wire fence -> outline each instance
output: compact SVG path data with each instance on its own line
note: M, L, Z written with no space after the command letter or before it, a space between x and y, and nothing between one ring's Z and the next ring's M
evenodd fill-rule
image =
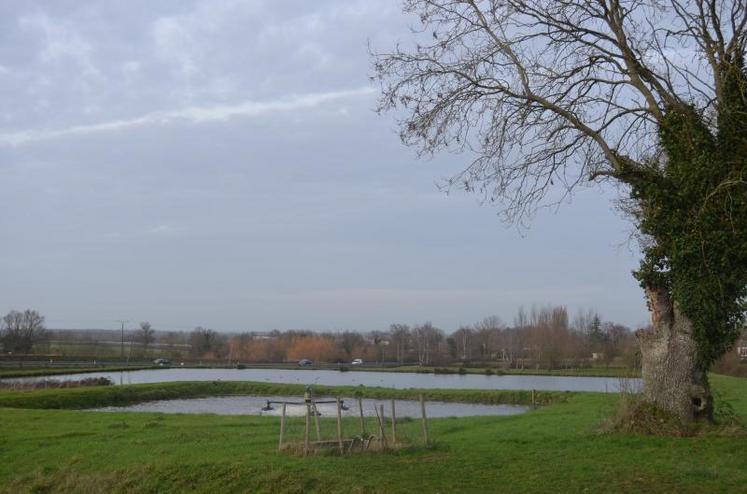
M301 454L326 452L338 454L347 454L364 451L377 451L392 450L429 444L427 428L427 415L425 411L425 402L420 400L421 414L419 418L397 416L397 402L393 400L381 400L309 398L296 401L268 402L268 407L279 410L280 418L278 450Z

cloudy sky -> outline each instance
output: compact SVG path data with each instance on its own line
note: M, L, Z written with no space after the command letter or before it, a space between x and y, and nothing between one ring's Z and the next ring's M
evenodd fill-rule
M637 326L647 319L642 294L630 274L638 261L627 241L630 226L612 211L613 192L598 187L581 190L570 204L540 211L524 231L501 223L494 209L480 204L478 196L440 192L436 184L463 168L470 156L445 155L421 161L397 139L394 115L376 115L367 42L382 50L408 38L410 19L402 15L398 1L152 0L105 1L53 0L0 3L0 312L31 307L44 313L49 327L117 327L116 319L149 320L157 329L190 329L198 324L223 330L386 328L390 323L429 321L448 330L496 313L510 323L519 305L564 304L572 311L594 307L606 318Z

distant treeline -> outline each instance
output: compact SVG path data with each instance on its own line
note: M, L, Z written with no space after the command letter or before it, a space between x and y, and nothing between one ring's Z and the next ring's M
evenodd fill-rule
M225 351L230 359L251 362L273 362L294 361L306 358L320 362L348 362L358 357L368 362L394 362L404 364L437 365L455 364L468 365L486 364L517 368L531 366L546 368L575 367L586 365L594 360L607 364L618 361L634 367L637 353L634 336L630 329L622 325L604 321L593 311L579 313L571 322L565 307L544 307L519 311L512 327L508 327L497 316L489 317L475 324L461 327L449 334L428 322L414 325L392 324L387 331L323 333L299 331L275 331L268 334L242 334L228 337Z
M580 312L570 319L565 306L547 306L519 309L511 326L506 325L498 316L493 316L448 332L428 322L410 325L397 322L385 330L362 332L355 331L319 332L304 330L234 333L222 333L199 326L190 332L156 330L147 322L142 322L136 330L61 330L44 330L43 317L34 311L12 312L3 319L0 335L4 353L47 355L51 358L75 358L99 360L141 360L162 357L178 360L235 363L272 363L295 362L305 358L320 363L345 363L358 358L368 363L390 363L432 365L484 365L511 368L539 367L548 369L585 366L591 363L636 365L637 348L632 330L622 325L603 320L596 312L589 310ZM23 321L33 324L33 328L24 328Z

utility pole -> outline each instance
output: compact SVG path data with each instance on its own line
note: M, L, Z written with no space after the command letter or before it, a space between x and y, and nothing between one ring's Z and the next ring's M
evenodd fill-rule
M121 361L124 361L124 325L130 321L128 320L117 320L121 325Z

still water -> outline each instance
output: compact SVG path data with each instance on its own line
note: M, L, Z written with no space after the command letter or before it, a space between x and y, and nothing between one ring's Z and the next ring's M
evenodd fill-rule
M335 370L269 369L212 369L177 368L118 372L105 372L82 374L70 374L51 376L54 380L76 380L89 377L106 377L116 384L131 384L185 381L250 381L292 384L354 386L360 385L384 387L401 389L414 388L472 389L566 391L616 392L624 385L634 389L640 386L640 380L615 378L516 375L491 376L474 374L462 375L443 375L393 372L360 371L340 372ZM41 378L20 378L12 381L27 381Z
M280 416L281 405L273 403L273 410L261 410L269 401L282 401L299 402L303 399L298 396L238 396L236 397L217 397L194 399L179 399L147 402L123 407L108 407L96 409L96 411L113 412L152 412L230 415L253 415ZM432 418L447 417L513 415L527 412L531 407L510 405L489 405L428 401L426 405L428 416ZM395 400L396 416L420 418L420 401L405 400ZM374 406L384 405L386 416L390 414L390 400L382 401L370 399L363 399L364 415L375 416ZM319 403L317 408L322 417L336 418L336 403ZM352 398L343 398L343 402L349 409L342 412L342 416L359 416L357 401ZM303 416L305 412L305 405L287 405L286 414L292 416ZM326 401L321 396L318 401Z

